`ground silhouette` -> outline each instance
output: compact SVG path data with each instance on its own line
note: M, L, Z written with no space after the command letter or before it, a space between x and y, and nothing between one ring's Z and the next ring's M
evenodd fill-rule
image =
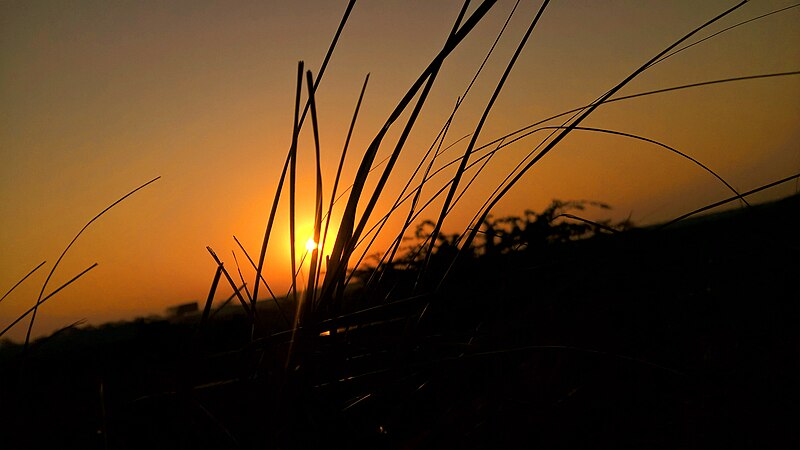
M412 295L419 258L410 251L380 273L364 271L362 280L384 276L378 287L350 292L354 296L380 296L365 310L355 299L345 305L343 315L290 332L276 312L261 305L259 332L251 342L247 317L227 309L218 313L201 334L192 316L73 328L36 342L24 359L19 346L7 342L0 346L1 439L13 448L528 448L624 447L637 448L761 448L800 444L793 418L800 415L798 347L800 248L800 196L776 202L689 220L667 227L630 228L630 224L592 223L573 218L589 203L558 201L541 213L488 221L483 225L484 237L439 290ZM444 270L455 235L441 237L430 264Z

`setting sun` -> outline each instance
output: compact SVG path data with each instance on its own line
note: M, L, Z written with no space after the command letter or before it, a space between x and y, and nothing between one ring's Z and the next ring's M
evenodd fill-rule
M309 238L306 243L305 246L306 250L310 252L314 251L317 247L318 245L314 240L313 238Z

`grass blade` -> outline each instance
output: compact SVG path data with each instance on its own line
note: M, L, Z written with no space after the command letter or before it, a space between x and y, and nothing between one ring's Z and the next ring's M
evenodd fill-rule
M281 172L273 202L267 222L266 228L259 255L259 260L256 269L256 278L254 285L253 298L257 300L259 287L259 279L263 279L263 270L266 252L272 232L275 218L277 214L277 210L286 176L287 171L288 171L293 150L297 145L297 136L299 132L298 128L301 90L301 85L298 81L295 101L294 114L294 122L292 137L292 142ZM302 79L303 61L298 62L298 72L301 81ZM294 245L292 242L292 249Z
M486 149L496 144L502 145L479 157L467 166L467 171L474 165L490 157L496 152L541 130L541 128L533 128L551 120L586 109L590 105L584 105L538 121L495 139L474 149L472 153L476 153ZM713 80L642 92L607 100L602 104L607 104L619 101L628 100L640 97L680 90L726 83L779 77L800 75L800 71L761 74ZM411 192L401 199L398 205L403 203L418 192L426 182L438 175L448 168L460 162L460 157L448 162L431 173L429 177L424 177L422 182L414 187ZM443 153L462 140L471 135L471 133L460 138L442 151ZM336 199L335 204L353 187L349 185ZM472 224L478 217L482 207L473 219ZM508 181L514 174L510 174L502 184ZM491 198L484 203L483 207L487 206ZM527 156L530 157L538 147ZM498 188L491 197L498 192L500 188ZM522 162L517 168L522 167ZM368 235L372 230L367 231Z
M712 175L722 183L737 196L741 194L725 180L713 170L691 156L661 142L645 137L629 133L592 127L574 127L575 130L584 131L588 131L616 135L630 138L654 144L670 151L690 161ZM565 127L543 127L539 129L562 129ZM746 199L742 198L746 205L751 206L746 201Z
M250 303L251 307L255 310L255 301L246 286L246 282L245 281L239 264L238 259L234 251L231 251L235 263L241 284L244 287L245 293Z
M239 292L246 287L245 286L244 284L240 286L239 286L235 292L233 293L223 302L215 309L211 313L209 317L209 319L214 317L216 315L230 303L237 296L237 292Z
M608 99L602 102L603 105L626 100L663 93L693 88L740 81L745 81L777 77L792 76L800 75L800 71L790 71L788 72L783 72L751 75L706 81L642 92ZM508 140L507 144L513 143L523 137L527 136L529 131L533 128L555 119L584 110L591 105L585 105L548 117L506 134L475 149L476 152L487 148L503 140ZM520 136L515 136L521 133L525 133ZM456 160L448 164L453 164Z
M213 301L218 285L220 279L222 274L222 266L218 265L216 269L209 293L207 297L201 318L200 325L201 330L205 329L207 321L209 318Z
M341 19L327 52L320 67L317 79L314 81L313 90L315 93L319 85L336 46L346 23L353 8L357 0L350 0ZM300 120L301 127L310 106L308 102L306 102Z
M0 302L1 302L13 291L22 283L29 277L46 263L46 261L44 261L38 265L22 278L12 287L0 298Z
M259 255L259 261L256 270L256 279L254 285L253 297L257 300L258 289L259 285L258 280L263 278L262 273L266 251L277 211L277 207L280 199L282 189L289 164L291 152L291 148L283 167L270 213L268 219L264 237ZM320 68L318 76L314 84L314 92L318 87L343 29L355 4L355 0L350 0L347 6L333 39ZM309 106L307 102L299 122L301 128ZM299 91L296 99L295 112L295 118L299 113ZM301 85L298 82L298 91ZM294 123L298 123L297 119Z
M692 216L728 203L773 187L793 180L800 179L800 173L796 174L768 184L762 186L743 193L720 201L716 202L680 216L660 226L659 228L665 228L685 219Z
M280 305L277 298L269 285L262 275L262 274L258 272L257 267L255 263L237 238L233 236L234 241L235 241L250 263L253 269L256 270L257 276L258 277L256 281L261 280L268 291L279 312L287 326L291 326L291 324ZM256 292L254 288L254 293L252 297L254 302L256 301L255 292Z
M299 119L295 113L292 141L289 153L290 168L289 169L289 216L290 252L292 277L291 292L293 300L297 302L296 277L296 250L295 246L296 240L296 184L297 154L300 126ZM303 62L298 63L297 84L297 98L299 98L302 90Z
M322 240L320 247L324 251L327 239L330 221L333 207L337 199L336 196L341 174L347 151L352 134L361 105L366 88L369 80L369 74L367 74L364 81L347 134L340 159L332 189L331 198L327 213L326 214L326 220ZM316 275L318 284L320 274L318 270Z
M308 280L303 307L303 316L308 317L312 311L312 307L314 302L317 273L317 269L322 216L323 188L320 157L320 146L318 124L313 87L313 78L311 72L306 72L309 91L309 101L311 113L313 134L315 146L316 178L315 201L315 212L313 228L313 239L316 247L311 252L311 256L308 274Z
M324 280L321 295L321 302L329 301L347 267L346 246L352 251L352 239L355 222L356 209L358 204L369 172L380 144L387 131L405 109L431 74L456 47L483 17L494 4L495 0L485 0L457 32L451 35L444 47L418 78L392 112L382 128L368 147L356 174L344 212L330 258L330 264ZM467 4L465 4L456 23L457 26L466 9Z
M99 264L95 263L59 287L51 293L40 300L37 301L35 305L26 311L0 332L0 337L1 337L29 314L34 313L39 306L66 287L97 266Z
M354 266L354 270L358 268L368 252L377 236L381 232L389 217L405 200L404 196L407 190L429 156L435 146L436 151L427 166L413 200L407 217L396 238L390 246L390 250L384 253L377 266L376 270L385 263L391 264L398 249L403 236L410 225L422 191L422 187L426 182L438 156L455 144L449 146L442 151L441 149L450 126L463 101L467 96L491 56L504 33L519 4L519 0L514 5L500 30L463 94L457 99L455 107L431 145L417 166L387 214L365 234L370 235L377 226L377 230L370 241L364 249L360 257ZM366 285L372 284L373 279L371 276ZM355 246L361 245L360 240Z
M549 3L549 0L545 0L542 4L516 49L497 85L472 135L471 140L466 150L456 171L448 193L444 201L439 217L436 222L433 230L430 245L426 253L425 261L419 275L420 278L424 278L426 269L430 261L434 247L445 219L449 211L451 203L458 188L459 183L467 165L469 157L477 142L478 138L487 118L509 75L528 40Z
M388 262L390 265L400 241L408 228L411 224L409 221L414 214L415 209L422 191L422 187L428 179L429 175L438 156L448 149L452 147L452 145L442 150L441 149L450 126L463 101L468 95L471 89L491 56L504 33L519 4L519 0L514 5L500 30L463 94L459 97L453 110L434 141L410 177L394 204L389 213L382 219L381 228L395 208L399 206L404 200L401 200L408 189L413 179L419 171L434 147L437 147L433 157L427 166L418 189L412 202L406 221L398 234L397 243L392 250ZM371 244L365 248L361 260L366 254ZM376 233L381 233L379 229ZM370 234L371 230L366 234ZM436 141L439 142L437 146Z
M254 310L251 309L249 304L245 300L241 294L240 294L236 284L228 272L224 267L224 265L210 246L206 246L207 250L218 265L218 267L222 273L225 277L231 287L236 294L243 308L251 319L254 320Z
M653 65L657 64L679 53L692 47L715 37L728 31L738 27L767 17L800 6L800 4L795 4L772 11L753 18L736 23L695 42L679 48L666 55L654 63Z
M26 335L24 347L27 348L30 338L31 333L36 317L38 306L42 300L43 294L53 274L63 258L72 246L82 234L90 225L115 206L142 189L160 179L160 175L134 189L111 204L86 223L83 227L74 237L59 257L49 273L45 281L42 286L35 305L33 311Z
M613 234L619 233L619 230L613 228L603 224L578 216L568 213L562 213L557 215L552 218L551 223L559 218L566 218L586 223L609 232Z
M340 286L348 263L349 256L353 248L356 209L360 199L369 171L381 142L388 130L406 108L423 85L441 65L444 60L469 33L495 3L495 0L485 0L457 31L456 30L466 10L466 2L460 13L454 28L444 47L418 78L392 112L380 131L369 146L363 157L357 172L341 222L339 232L329 259L330 265L323 283L320 303L327 302L332 298L333 290ZM380 194L376 189L375 193Z
M482 223L493 208L500 200L519 180L527 171L549 152L565 137L598 107L640 74L665 55L695 34L745 4L747 0L745 0L693 30L682 38L675 42L632 73L592 104L564 129L506 185L482 212L481 217L478 223ZM461 250L466 251L470 246L475 237L477 228L474 228L469 234Z

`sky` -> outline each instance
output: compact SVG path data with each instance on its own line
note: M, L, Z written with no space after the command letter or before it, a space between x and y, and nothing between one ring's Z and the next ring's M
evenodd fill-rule
M323 0L288 2L238 1L75 1L0 1L0 289L4 293L43 260L46 264L0 303L0 329L34 304L45 278L68 243L92 217L137 186L159 175L159 180L113 208L84 232L52 275L46 294L96 262L98 266L42 306L32 335L39 336L84 318L90 324L161 314L171 305L205 299L216 267L205 247L210 246L233 269L234 234L251 254L257 254L291 135L297 61L316 74L348 2ZM541 119L590 103L677 39L736 3L729 0L602 0L552 1L530 37L478 136L481 145ZM800 172L800 76L786 76L687 89L600 106L582 125L642 135L679 149L710 166L741 192ZM343 173L343 189L351 181L365 149L404 94L443 45L461 6L461 1L361 0L355 6L316 94L326 199L364 77L371 74ZM528 172L491 212L496 218L544 208L553 198L599 200L613 205L612 211L587 211L590 218L630 218L637 224L654 224L730 196L730 192L708 173L655 145L615 136L576 130ZM623 89L621 95L717 79L800 70L800 6L742 25L690 48L647 70ZM445 62L373 217L385 213L408 180L478 68L513 7L514 1L500 0ZM523 0L448 131L445 146L473 131L505 67L541 3ZM541 132L498 151L445 222L444 232L460 232L500 182L547 135ZM311 235L315 173L311 127L305 126L301 137L298 176L298 247ZM289 285L287 212L284 201L268 256L266 278L279 293ZM734 24L795 4L784 0L754 0L688 41L692 43ZM789 183L753 197L763 202L798 192L797 183ZM390 131L376 161L389 155L407 113ZM384 249L398 227L391 222L370 251ZM467 138L444 154L442 161L455 159L465 151ZM16 340L24 338L27 321L5 335ZM443 173L424 193L429 197L453 171ZM436 218L442 203L434 203L419 218ZM230 296L230 289L220 289L218 299ZM377 170L367 184L374 186Z

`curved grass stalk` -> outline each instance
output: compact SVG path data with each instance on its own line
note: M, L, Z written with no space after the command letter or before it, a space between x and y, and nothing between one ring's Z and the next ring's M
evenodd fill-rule
M296 113L295 113L292 142L289 153L289 233L290 239L289 241L292 278L291 291L292 299L297 303L297 284L295 279L296 261L296 250L295 246L296 238L296 176L298 143L301 126ZM302 61L298 64L297 83L297 98L299 99L302 89L303 65ZM312 93L309 91L309 104ZM295 322L298 322L296 317Z
M568 213L562 213L557 215L552 218L551 223L559 218L566 218L586 223L614 234L619 233L619 230L613 228L603 224L578 216Z
M722 79L707 81L643 92L610 99L604 102L604 104L662 93L705 86L740 81L762 79L767 78L800 75L800 71L787 72L754 75ZM540 130L540 128L532 128L554 119L585 109L588 105L583 107L572 109L533 123L492 141L476 149L475 152L488 148L488 146L499 142L503 139L515 136L505 143L503 147L510 145ZM473 218L468 228L472 227L477 220L480 213L489 203L492 197L498 193L501 187L498 187L486 201ZM511 179L512 174L522 167L522 161L516 168L509 173L501 184L501 186ZM543 145L547 138L527 154L525 159L530 157ZM446 164L442 169L454 164L459 160L454 160ZM434 173L438 174L441 169ZM495 151L500 150L500 148L493 150ZM554 131L548 138L556 132ZM480 158L485 158L485 155Z
M209 319L213 301L215 296L222 273L222 266L218 264L215 273L203 311L199 327L201 330L205 329L208 319ZM233 294L228 301L230 301L234 296ZM228 303L226 300L225 305Z
M84 270L43 298L37 301L35 305L26 311L0 332L0 337L1 337L23 319L30 314L34 314L38 307L63 289L77 280L99 264L95 263L91 265L91 266ZM27 346L28 342L26 338L26 342L25 349Z
M43 261L33 269L29 273L23 277L13 286L0 298L0 303L17 288L21 284L29 277L34 273L46 263L46 261Z
M287 326L291 326L291 322L289 321L279 303L277 298L269 285L262 275L262 274L257 271L257 267L255 263L248 253L237 238L233 236L234 241L235 241L250 263L252 267L256 271L258 279L262 282L267 289L269 293L271 298L275 304L279 312ZM255 309L255 295L253 295L252 299Z
M239 264L238 259L233 249L231 252L234 260L241 285L243 287L248 300L249 300L251 306L255 311L255 303L251 294L248 289L242 273L241 268Z
M309 91L309 101L311 113L313 134L315 147L316 186L315 193L315 210L313 232L313 240L315 247L311 252L311 257L308 275L308 284L305 292L302 311L306 317L311 313L316 291L316 281L317 267L319 255L322 216L323 188L320 157L320 146L318 124L315 102L315 96L313 90L313 78L311 72L306 72Z
M642 92L607 100L602 104L605 104L668 92L725 83L762 79L768 78L800 75L800 71L785 72L753 75L713 80ZM522 139L540 130L540 128L534 128L547 122L584 109L589 106L587 105L572 109L533 123L495 139L474 149L473 154L486 149L496 144L503 144L501 148L496 148L467 165L467 170L477 162L481 161L489 155ZM438 168L424 181L413 188L412 193L416 192L431 178L459 162L461 158L456 158ZM442 153L446 152L456 144L471 134L467 134L444 149ZM401 202L405 200L411 195L407 195ZM349 186L344 192L350 188Z
M800 173L793 175L765 185L759 187L743 193L705 206L680 216L659 226L659 229L663 229L687 218L706 211L740 199L742 198L785 183L795 180L800 179Z
M472 177L465 187L463 188L461 192L452 203L450 208L447 212L448 215L452 211L463 196L471 186L475 180L480 174L488 164L499 149L503 147L503 142L501 141L496 149L488 153L486 158L481 158L482 162L481 166ZM481 161L478 160L467 166L467 170Z
M434 202L452 183L452 179L443 185L418 211L415 204L411 209L404 225L393 241L388 251L384 252L378 263L377 268L384 264L391 264L394 258L405 233L410 225L416 221L424 210ZM467 185L453 202L451 206L451 211L461 199L464 194L491 159L498 149L497 149L472 162L467 168L467 170L476 165L483 159L483 163L470 180ZM412 261L423 250L431 238L429 234L412 255ZM372 243L372 240L365 249L361 257L355 265L353 272L358 268L363 261ZM414 202L418 200L423 182L416 190ZM411 194L411 192L398 202L397 208L408 199ZM394 212L391 210L382 218L385 220ZM372 229L366 234L368 235L373 231ZM372 278L367 283L368 287ZM348 280L352 277L352 272Z
M214 260L217 264L219 269L225 277L231 287L239 300L243 308L250 318L252 320L254 320L254 311L245 300L239 291L236 284L226 269L225 270L224 264L218 257L211 247L207 246L206 248Z
M543 129L559 129L563 127L542 127L531 129L533 127L562 116L579 111L585 107L567 111L537 122L476 148L473 153L483 150L492 144L499 144L495 149L479 157L467 166L467 171L476 164L489 158L502 149ZM631 99L666 92L729 82L758 79L782 76L800 75L800 72L785 72L781 73L756 75L707 81L634 94L609 100L604 103ZM727 182L709 168L693 158L673 148L647 138L636 136L635 138L651 142L676 153L698 165L721 181L730 189L736 192ZM454 159L437 169L428 177L413 189L411 194L407 195L400 200L398 205L408 200L412 194L418 193L425 183L442 172L447 168L457 163L461 159ZM536 146L522 162L518 164L517 169L521 168L524 161L541 147ZM500 190L499 186L479 211L486 207L493 196ZM524 131L524 133L515 137L507 142L503 142L503 138L513 136ZM509 174L501 185L510 179L516 169ZM474 224L478 216L476 215L470 223ZM433 198L437 197L441 192L440 190ZM634 134L627 137L634 138ZM368 235L372 230L367 231ZM415 220L419 215L415 215ZM577 127L581 129L586 127Z
M632 94L608 99L601 103L605 105L616 102L663 93L711 85L768 78L800 75L800 71L785 72L751 75L706 81L676 86ZM515 135L529 131L533 128L555 119L584 110L592 104L589 104L560 113L530 124L493 140L475 149L475 151L479 151L489 147L502 140L511 139L507 141L507 145L515 142L521 137Z
M800 71L785 72L751 75L706 81L642 92L610 99L602 103L605 104L663 93L712 85L769 78L800 75ZM563 116L583 110L590 105L581 106L535 122L493 140L474 149L473 154L486 149L498 143L503 143L504 148L538 131L535 127ZM456 158L438 168L424 181L413 188L411 192L415 193L431 178L459 162L461 158ZM496 149L480 157L467 166L468 171L475 163L481 161L490 154L502 148L494 148ZM445 148L442 153L446 152L462 140L472 135L466 134ZM352 183L336 198L334 205L352 188ZM389 158L388 156L374 167L371 171L378 167ZM407 195L401 202L405 201L411 195Z
M439 143L437 149L426 168L420 188L415 190L415 194L407 216L397 236L391 245L389 251L385 252L378 262L376 270L370 277L366 284L368 288L373 281L373 277L380 267L386 263L391 264L403 235L412 222L411 221L422 191L422 187L436 159L440 154L442 144L447 135L453 116L458 108L460 101L459 99L453 112L433 144L429 148L422 160L391 208L377 223L366 232L359 242L356 243L356 247L360 246L368 236L372 236L369 243L365 246L361 255L356 262L352 271L345 282L345 284L349 284L350 279L361 264L375 241L390 217L408 197L404 195L414 177L430 153L438 140ZM388 254L388 261L386 258Z
M590 131L622 136L644 141L657 145L670 151L690 161L709 173L722 183L736 195L740 193L718 174L703 163L685 153L665 144L655 140L634 134L604 129L588 127L576 127L575 130ZM525 135L516 137L513 141L507 144L499 142L497 148L480 157L467 167L467 170L479 162L483 161L482 165L459 195L455 202L451 206L449 213L464 194L495 153L512 143L539 131L550 129L559 130L565 127L540 127L533 130L529 130ZM442 188L422 207L422 211L436 198L441 194ZM372 243L372 240L365 250L355 267L358 267L367 253L369 247ZM400 244L397 237L393 242L390 251ZM412 222L418 218L419 214L416 214L407 220L408 223ZM408 195L400 200L396 206L405 202L409 197ZM384 221L395 211L392 209L383 218ZM418 194L422 184L414 189ZM401 239L407 227L405 227L400 237ZM447 164L449 165L455 163L456 159ZM529 153L523 161L529 157L533 153ZM370 229L367 233L367 236L374 230ZM446 186L451 185L452 180L445 185ZM475 227L473 218L473 223L470 228ZM426 243L430 240L426 238L424 242ZM381 263L384 261L384 257L380 259ZM499 187L495 191L495 193L501 188ZM521 167L522 162L517 166ZM484 204L484 208L488 202Z
M404 200L404 195L429 156L435 146L437 149L426 168L419 189L415 189L415 196L406 219L389 251L388 263L391 264L404 234L411 224L410 220L418 203L423 186L429 175L438 156L471 134L466 135L444 149L441 149L450 126L463 101L468 95L506 30L519 4L519 0L516 1L495 39L464 92L457 100L453 110L431 145L409 178L389 212L380 220L355 244L357 248L369 234L378 228L355 265L355 269L360 265L373 243L391 215ZM379 266L385 262L386 252L377 265ZM352 277L352 272L347 282Z
M565 115L583 110L589 105L569 110L536 122L477 147L472 153L476 153L487 148L491 145L498 144L495 149L479 157L468 165L466 170L494 155L498 151L543 129L534 127ZM674 91L724 83L778 77L800 75L800 71L753 75L707 81L642 92L607 100L603 104ZM407 194L395 204L400 206L413 195L417 195L425 184L451 166L459 162L461 158L457 158L450 161L435 170ZM483 208L488 205L492 197L497 194L504 183L511 179L513 173L521 167L525 158L507 177L478 211L468 226L467 231L474 228L474 224ZM459 142L469 136L469 134L460 138L455 142L444 149L442 154ZM387 214L382 217L380 221L385 221L395 210L391 209ZM369 235L379 225L375 224L365 235ZM526 158L531 156L542 144L531 151ZM349 190L349 186L336 200L337 201ZM355 246L360 246L365 238L362 238ZM511 136L515 136L507 142L502 141ZM441 188L432 199L441 194ZM417 219L420 214L415 214L412 221ZM427 201L426 208L432 201ZM448 186L449 182L444 186ZM365 254L369 251L365 250Z
M219 306L210 313L209 319L214 317L215 316L236 297L236 293L234 292ZM246 285L242 284L236 291L240 291L244 289Z
M80 231L73 238L59 257L49 273L41 289L36 301L26 334L24 347L27 348L32 330L36 317L39 305L42 301L42 297L51 278L63 258L77 240L89 226L111 209L135 193L158 180L162 177L158 176L134 189L111 204L86 223Z
M608 103L658 93L712 84L777 76L797 75L799 72L788 72L731 78L698 83L651 91L625 96L609 99L603 103ZM661 62L685 50L738 27L787 10L800 6L800 4L794 4L735 24L725 28L705 38L672 51L648 66L648 69ZM507 139L513 135L524 131L530 128L571 113L577 112L589 107L589 105L585 105L559 114L519 129L496 140L488 143L478 149L492 145L501 139Z
M444 60L457 46L483 17L494 4L495 0L484 0L462 26L458 28L466 11L467 2L462 9L444 47L418 78L392 112L382 128L367 149L359 166L342 219L335 243L329 259L330 264L324 280L321 295L321 302L331 301L334 289L340 287L341 278L345 271L354 242L353 237L354 233L356 209L363 190L367 175L382 140L391 125L395 122L427 80L434 75ZM380 191L376 189L372 195L380 195ZM368 219L369 215L364 213L362 220Z
M691 156L661 142L642 136L624 132L606 129L591 127L575 127L574 130L602 133L626 137L654 144L670 151L690 161L704 170L713 176L723 184L736 195L740 195L739 192L718 174L707 166ZM561 129L564 127L543 127L540 129ZM746 205L750 206L743 197L742 199Z
M304 250L302 254L296 271L293 275L293 281L298 278L302 277L302 267L308 254L308 250ZM294 286L290 285L284 297L288 299L292 292Z
M439 217L436 221L432 234L431 243L426 253L425 261L418 275L419 280L423 278L433 252L433 248L436 242L454 196L458 188L459 183L468 162L470 154L477 144L477 140L483 127L494 104L518 58L549 3L549 0L545 0L542 4L523 37L518 45L516 50L509 62L481 116L465 152L456 171L443 205Z
M718 15L702 25L696 28L661 52L632 73L605 94L601 98L594 102L554 138L546 147L521 169L497 195L483 211L478 223L482 223L489 214L491 210L520 179L532 167L546 155L577 126L604 102L653 64L682 43L698 32L744 5L747 0L745 0ZM477 234L474 228L467 237L461 248L462 253L469 247Z
M366 226L369 217L374 209L381 192L387 181L393 167L398 158L407 138L417 119L427 97L432 87L439 68L437 67L436 71L430 76L411 113L411 115L389 160L367 205L359 223L354 230L348 243L348 247L344 255L345 261L349 261L351 254L355 249L361 234ZM334 312L337 312L347 280L343 279L337 297L335 301ZM343 267L347 268L347 263Z
M368 287L373 283L373 277L378 271L377 269L386 264L390 264L394 257L404 234L407 229L413 221L415 208L420 196L424 182L423 180L419 188L404 196L404 190L400 195L393 206L368 230L367 230L356 244L354 249L360 247L369 237L369 242L363 248L363 250L357 259L350 273L343 284L348 285L350 281L366 257L375 241L389 219L412 194L414 195L408 214L400 230L387 251L383 253L376 266L376 270L370 277L365 286ZM433 159L427 169L429 170L433 163ZM427 175L427 171L423 179L424 180ZM444 139L444 135L440 136ZM441 193L441 190L436 196ZM447 125L449 128L449 121Z
M652 64L651 67L683 51L733 29L759 20L782 12L800 6L800 3L798 3L769 12L753 18L742 21L727 27L708 36L695 42L679 48L666 55Z
M341 196L337 197L336 195L346 155L358 115L369 79L369 72L365 78L353 115L344 144L332 189L331 197L327 212L325 214L325 225L322 240L320 247L324 252L328 234L332 211L335 204ZM321 263L315 276L317 285L319 282ZM346 191L341 194L344 195Z
M260 251L258 264L256 270L256 279L254 285L253 297L257 300L258 289L259 285L258 280L259 278L263 279L262 275L266 253L283 186L290 161L291 155L291 147L282 170L271 209L268 218L264 237ZM355 0L350 0L346 8L339 25L321 65L318 76L314 84L314 92L318 88L331 57L344 27L355 4ZM299 119L297 119L299 109L300 97L301 80L298 84L298 90L295 107L295 122L297 130L293 130L293 142L296 138L295 134L299 132L299 127L301 127L309 107L307 102Z

